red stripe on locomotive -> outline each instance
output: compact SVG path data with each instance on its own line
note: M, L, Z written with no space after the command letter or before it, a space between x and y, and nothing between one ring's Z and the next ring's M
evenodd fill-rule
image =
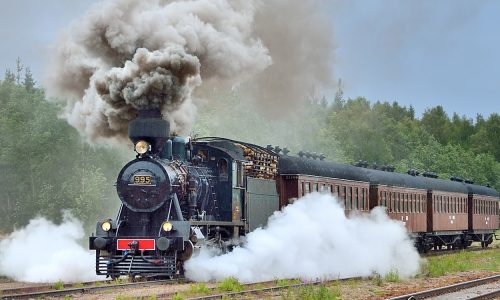
M117 250L128 250L130 249L129 244L134 241L138 241L138 249L141 250L155 250L155 240L153 239L118 239L117 242Z

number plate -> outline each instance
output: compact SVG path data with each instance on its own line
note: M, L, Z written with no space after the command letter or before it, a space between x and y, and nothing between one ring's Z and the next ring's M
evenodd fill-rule
M133 184L138 185L151 185L153 184L152 180L152 176L150 175L134 175L133 180Z

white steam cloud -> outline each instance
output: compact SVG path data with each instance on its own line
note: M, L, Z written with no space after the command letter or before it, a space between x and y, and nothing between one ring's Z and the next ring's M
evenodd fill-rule
M284 115L283 109L289 109L305 99L312 86L320 86L331 83L331 68L333 53L333 35L331 25L323 15L323 1L281 0L266 1L252 0L189 0L183 1L161 0L109 0L97 4L60 36L54 46L44 81L49 95L62 102L64 108L63 117L90 141L107 140L127 141L127 128L129 121L135 118L138 108L160 108L164 116L171 124L171 130L181 134L188 134L194 122L197 110L194 92L198 90L197 97L206 98L201 88L202 80L207 83L207 90L215 86L239 86L255 98L262 111L275 111L275 115Z
M211 256L209 251L202 251L199 256L193 258L185 264L187 278L200 281L220 280L232 276L243 282L251 282L290 278L312 279L331 279L355 276L384 275L390 272L396 272L403 277L411 276L418 272L420 264L420 257L406 231L404 225L400 222L389 219L383 208L375 208L366 216L356 215L346 218L342 206L330 195L314 193L301 198L292 205L287 206L282 212L276 212L269 220L266 228L256 230L248 234L245 245L221 256Z
M57 225L41 217L31 220L27 226L12 233L4 240L0 241L0 275L6 276L15 280L27 282L55 282L59 281L70 282L90 281L99 279L95 273L95 255L81 246L77 241L85 236L81 223L67 212L65 212L62 224Z

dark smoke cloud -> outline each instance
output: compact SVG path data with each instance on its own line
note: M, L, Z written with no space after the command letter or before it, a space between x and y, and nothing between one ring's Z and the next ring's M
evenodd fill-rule
M202 0L176 1L148 0L144 1L126 0L110 0L96 5L61 36L55 44L51 63L45 81L48 93L63 103L65 108L63 116L90 141L105 139L126 140L127 126L140 108L161 107L164 117L170 121L172 130L183 134L188 133L194 122L197 109L194 91L205 82L242 87L265 110L291 106L304 100L311 86L321 86L330 83L333 42L331 27L320 14L321 2L289 1ZM208 98L201 92L196 97Z

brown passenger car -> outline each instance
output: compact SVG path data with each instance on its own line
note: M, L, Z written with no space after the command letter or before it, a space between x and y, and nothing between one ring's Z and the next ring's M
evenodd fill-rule
M380 185L372 185L370 190L371 200L371 207L380 206L386 207L388 215L391 219L395 219L403 222L409 232L414 233L424 232L427 230L426 219L426 201L427 191L423 189L406 188L402 187L385 185L378 184Z

